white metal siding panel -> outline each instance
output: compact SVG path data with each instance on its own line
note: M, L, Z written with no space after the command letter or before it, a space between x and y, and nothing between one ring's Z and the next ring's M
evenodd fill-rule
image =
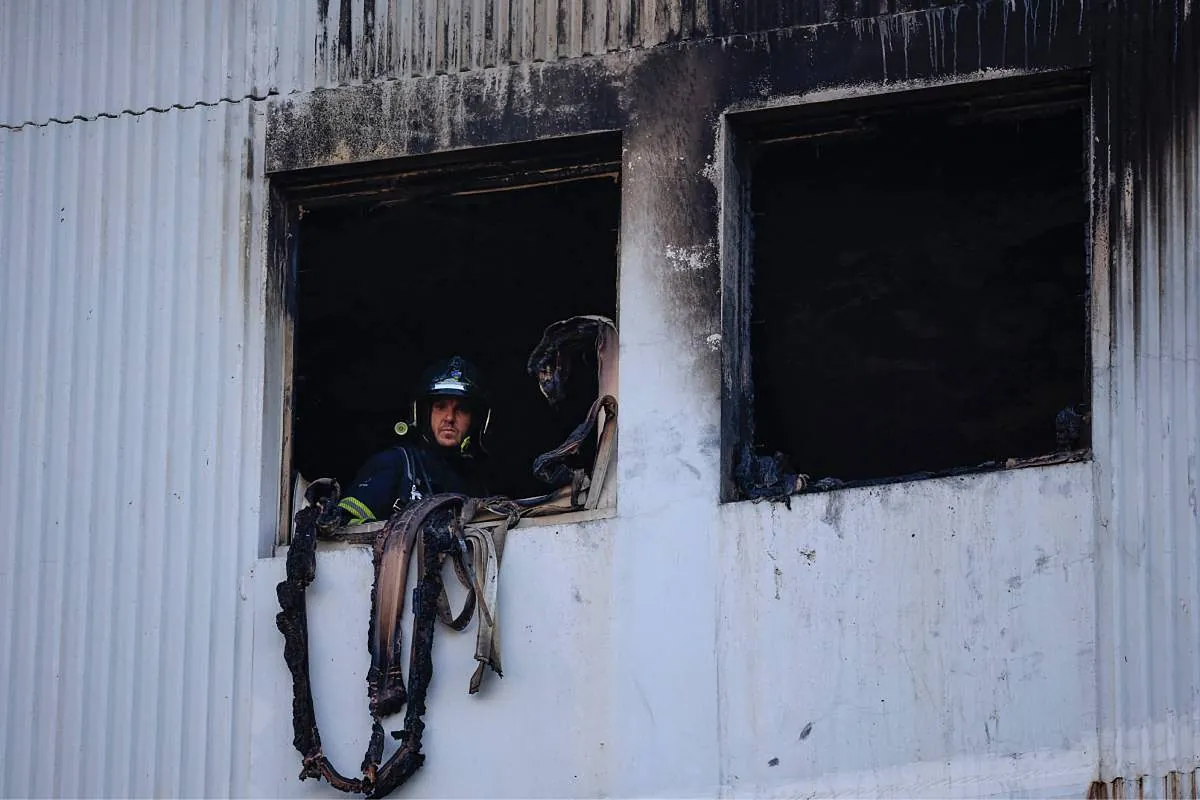
M1194 6L1155 2L1128 4L1126 54L1111 74L1108 100L1113 151L1096 154L1111 169L1112 205L1100 208L1098 278L1097 405L1095 440L1100 463L1108 468L1098 472L1098 666L1100 681L1101 779L1133 781L1147 775L1153 788L1170 772L1189 774L1200 764L1200 619L1196 616L1200 597L1200 178L1200 74L1195 47L1200 20Z
M262 180L243 177L262 158L261 111L246 103L0 132L0 327L1 332L0 498L11 512L0 543L0 795L224 795L231 791L245 744L244 674L239 673L239 580L258 553L262 388Z
M1082 795L1095 772L1095 678L1092 529L1092 464L1083 463L855 489L794 498L790 512L766 504L732 503L720 506L717 634L722 770L725 797L949 797Z
M0 49L6 65L0 80L0 124L8 126L135 112L266 95L275 70L271 54L274 31L271 5L265 0L211 0L199 4L182 0L107 0L98 3L75 0L0 0Z

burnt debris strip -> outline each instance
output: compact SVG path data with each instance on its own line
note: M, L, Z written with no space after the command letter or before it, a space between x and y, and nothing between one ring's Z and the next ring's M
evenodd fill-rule
M316 577L316 545L324 512L339 500L336 483L322 481L311 486L307 498L312 504L296 514L296 529L287 559L287 578L276 587L281 608L276 623L284 638L284 657L293 680L293 744L303 757L300 778L322 778L341 791L382 798L409 779L423 763L422 742L427 691L432 674L432 651L435 625L438 620L459 631L466 627L479 607L478 571L466 563L473 550L464 540L463 528L481 508L515 524L518 512L515 504L501 499L479 500L444 494L426 498L393 515L376 537L374 552L375 569L368 640L372 660L367 679L372 732L358 778L349 778L338 771L324 754L314 708L309 670L306 589ZM413 624L407 685L402 670L401 624L409 569L414 562L419 571L412 597ZM447 559L468 593L463 609L457 616L451 612L441 575ZM384 718L404 711L403 728L391 734L401 745L384 763ZM499 674L499 646L489 649L492 668ZM471 692L477 691L479 672L472 679Z
M570 397L584 396L595 383L595 398L582 420L559 445L534 459L532 471L535 477L554 488L571 484L571 505L577 504L584 478L597 459L599 440L591 434L616 417L615 379L610 375L616 349L617 333L612 319L597 315L583 315L556 322L548 326L527 360L526 372L537 381L539 389L551 406L562 406L568 398L568 382L583 383L583 390L576 386Z

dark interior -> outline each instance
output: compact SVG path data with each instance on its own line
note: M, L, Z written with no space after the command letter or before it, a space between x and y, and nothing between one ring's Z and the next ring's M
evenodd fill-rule
M465 192L400 202L372 200L306 210L299 224L295 366L294 467L306 477L335 476L346 487L366 457L399 442L393 424L407 418L414 383L432 361L458 354L477 365L487 375L493 398L493 416L488 438L488 468L494 492L516 497L539 496L550 489L530 474L533 457L558 445L584 415L595 394L595 372L573 370L568 402L552 410L525 369L526 359L548 324L578 314L601 314L615 319L620 185L609 175L501 191Z
M753 361L755 448L761 454L785 453L798 472L848 482L939 472L1087 447L1087 432L1067 443L1056 432L1056 414L1068 407L1082 414L1089 395L1087 361L1087 221L1084 120L1078 106L1027 116L1012 113L971 116L944 110L921 110L857 120L853 135L805 138L758 146L752 162L751 202L753 235L750 343Z

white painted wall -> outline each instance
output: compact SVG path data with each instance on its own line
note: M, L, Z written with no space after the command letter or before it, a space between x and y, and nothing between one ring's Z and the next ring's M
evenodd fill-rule
M778 506L725 506L720 527L736 536L715 535L721 558L718 627L723 784L741 794L784 796L833 793L931 796L1062 792L1078 797L1095 769L1094 579L1090 465L1081 464L883 487L802 498L790 512Z
M544 523L519 527L509 535L501 581L501 614L506 675L472 698L466 692L475 641L471 634L438 629L425 744L428 761L402 795L446 797L916 795L1080 794L1096 772L1092 466L1075 464L796 497L790 511L780 505L679 503L641 515L558 526ZM344 771L355 772L369 733L365 694L371 560L368 548L338 548L320 553L317 579L309 592L313 682L325 750ZM329 787L296 780L300 759L291 745L290 684L273 618L283 558L260 560L253 573L254 667L250 795L328 797Z

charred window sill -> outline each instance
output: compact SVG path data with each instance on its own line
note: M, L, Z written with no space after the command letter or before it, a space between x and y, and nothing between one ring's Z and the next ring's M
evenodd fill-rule
M604 506L594 509L584 509L522 518L519 524L510 528L510 532L532 528L546 528L616 518L616 506ZM368 547L373 545L377 533L386 525L386 521L377 521L340 529L329 536L318 541L317 546L318 550L333 550L351 547ZM471 524L477 527L486 528L495 527L501 520L489 520ZM277 555L286 553L285 547Z
M908 483L941 478L966 476L1020 469L1052 466L1090 461L1093 457L1090 447L1041 456L1025 458L1010 458L1003 461L991 461L968 467L960 467L937 471L926 471L882 478L841 481L835 478L825 478L813 481L795 495L817 494L849 489Z

